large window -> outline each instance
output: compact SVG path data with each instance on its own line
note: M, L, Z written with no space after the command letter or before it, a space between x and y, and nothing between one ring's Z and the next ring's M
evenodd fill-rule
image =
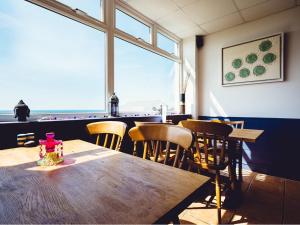
M162 104L168 105L168 110L173 112L176 108L179 93L178 88L178 64L173 61L141 48L122 40L118 38L115 38L115 90L120 100L120 110L124 112L153 112L152 108L154 107L158 108Z
M50 11L44 9L26 1L14 0L1 0L0 9L0 92L1 99L0 104L0 113L6 110L10 110L22 99L36 112L40 112L40 110L61 112L94 111L105 111L105 60L104 56L105 52L105 33L82 24Z
M107 113L107 107L108 93L115 92L120 99L120 112L153 112L153 107L157 108L161 105L167 105L169 111L176 112L178 107L179 89L179 76L181 57L178 50L180 46L177 38L153 21L137 12L123 1L105 0L55 0L51 1L35 0L0 0L0 97L0 121L12 118L4 114L12 114L14 106L22 99L31 109L31 114L36 114L34 118L41 118L40 114L56 113L60 114L67 113L76 114L96 112ZM109 60L114 58L114 66ZM84 117L91 114L83 114ZM114 40L115 45L111 44Z

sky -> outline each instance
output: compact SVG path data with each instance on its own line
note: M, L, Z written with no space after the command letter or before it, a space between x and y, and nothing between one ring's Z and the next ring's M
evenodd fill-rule
M0 0L0 97L0 111L13 109L21 98L33 110L103 110L105 106L105 33L92 28L22 0ZM175 75L176 64L172 61L119 39L115 37L115 90L120 100L120 111L150 111L153 106L157 107L161 104L168 104L170 108L174 108L178 96L174 96L177 90L178 79ZM78 8L85 11L92 16L100 18L99 0L60 0L73 8ZM147 38L144 26L138 26L124 14L117 17L117 24L127 32ZM172 51L172 42L165 39L161 43L166 49Z

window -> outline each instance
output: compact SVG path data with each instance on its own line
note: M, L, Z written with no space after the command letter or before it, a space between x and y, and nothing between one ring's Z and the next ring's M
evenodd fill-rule
M78 9L86 13L90 16L98 20L103 21L103 0L57 0L60 2L72 8L73 9Z
M157 35L157 43L158 47L170 53L171 54L178 56L178 44L174 41L162 34L158 32Z
M115 38L115 91L120 100L120 110L124 112L153 112L152 108L161 106L159 104L167 104L169 111L176 111L177 99L179 98L178 89L179 85L178 70L178 64L173 61L117 38Z
M1 0L0 11L0 94L2 97L0 103L0 110L11 110L18 102L21 98L35 112L47 111L64 112L105 111L105 70L104 47L105 33L101 32L97 30L25 1L15 0Z
M150 27L141 22L130 16L118 9L116 9L116 28L117 28L131 35L148 43L150 43Z

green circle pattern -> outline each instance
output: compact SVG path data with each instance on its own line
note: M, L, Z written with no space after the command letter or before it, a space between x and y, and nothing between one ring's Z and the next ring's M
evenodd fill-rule
M261 52L265 52L271 49L273 44L270 40L265 40L260 43L258 47ZM266 53L263 57L262 61L267 65L273 63L277 58L277 56L273 53ZM256 65L253 70L253 74L256 76L260 76L266 73L266 67L262 65ZM249 64L254 64L258 59L258 55L255 53L251 53L246 56L245 61ZM232 67L235 69L239 69L241 68L243 64L243 60L241 58L237 58L232 61ZM249 69L244 67L239 71L239 75L241 78L245 78L249 77L251 73ZM225 79L229 82L233 81L236 77L235 73L231 72L229 72L225 75Z
M257 75L255 76L260 76L264 74L266 72L266 68L263 66L260 65L256 66L253 70L253 74Z
M246 61L247 63L252 64L257 61L258 57L257 54L253 53L252 53L248 55L247 54Z
M232 72L230 72L225 75L225 79L230 82L231 80L232 82L235 78L235 74Z
M272 53L267 53L263 58L263 62L267 64L270 64L276 60L276 55Z
M250 74L250 70L246 68L244 68L240 70L239 75L241 78L245 78L249 76Z
M264 52L269 50L272 46L272 42L270 40L266 40L262 42L261 42L259 46L260 51Z
M235 59L232 61L232 67L236 69L239 69L242 65L242 60L239 58Z

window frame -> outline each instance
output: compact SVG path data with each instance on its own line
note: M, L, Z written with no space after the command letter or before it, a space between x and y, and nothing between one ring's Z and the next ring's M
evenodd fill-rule
M158 42L157 44L157 47L161 50L165 52L166 54L175 55L173 56L177 57L175 56L180 57L180 43L179 45L180 41L179 43L175 38L174 40L174 37L164 31L160 28L161 29L157 29L156 36L157 38L158 34L162 34L160 35L164 36L175 43L177 46L176 53L178 54L172 54L169 52L163 49L158 46Z
M152 32L153 34L152 28L152 24L147 21L141 20L138 16L134 15L133 16L131 11L119 5L116 5L114 10L114 14L115 18L116 18L116 10L118 10L129 16L148 27L149 27L149 42L145 41L147 40L140 39L118 28L117 29L116 19L114 21L114 26L115 32L121 33L124 36L126 36L130 38L134 38L137 42L141 42L146 44L148 45L152 45L153 42L152 37Z
M178 37L174 34L134 9L128 4L122 0L103 0L102 5L102 21L88 15L78 13L70 7L56 0L23 0L59 14L103 32L106 34L105 47L105 113L96 113L92 112L89 114L105 115L108 111L108 100L114 91L114 37L116 37L152 52L178 63L179 67L179 90L181 90L182 82L182 66L183 62L182 49L182 39ZM116 19L115 13L117 9L123 12L149 27L150 29L150 43L141 40L121 30L117 29L115 25ZM177 43L178 49L178 55L171 54L157 46L157 36L158 32ZM79 113L74 113L72 115L76 115ZM66 114L58 114L62 116Z

